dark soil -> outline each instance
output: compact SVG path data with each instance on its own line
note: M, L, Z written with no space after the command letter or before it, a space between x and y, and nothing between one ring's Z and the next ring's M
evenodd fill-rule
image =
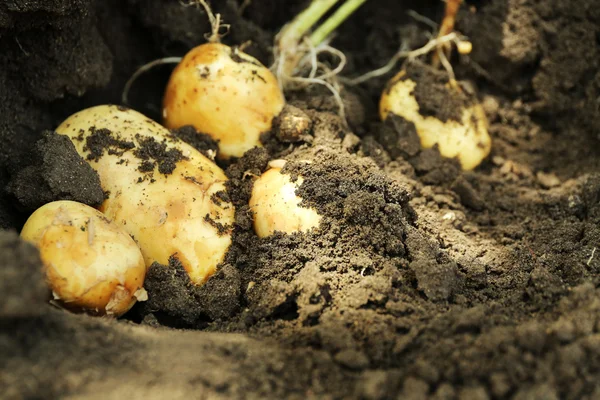
M137 66L158 57L180 55L202 40L208 29L204 13L174 0L55 0L0 4L0 183L5 189L0 200L0 233L0 386L6 399L44 398L153 399L175 398L600 399L600 17L600 0L550 1L511 0L469 1L460 14L457 28L473 40L473 54L452 59L458 78L477 90L489 120L493 144L491 156L475 172L462 172L456 161L441 158L435 149L421 150L414 126L398 117L379 123L377 109L380 92L394 73L342 91L347 108L349 128L335 115L336 105L320 86L288 95L292 107L263 138L265 146L223 166L230 180L220 198L237 206L233 243L219 271L202 287L194 287L174 257L169 266L150 266L145 286L151 296L118 322L60 312L48 304L38 255L32 247L19 241L15 233L34 208L49 201L70 198L96 205L102 198L96 176L58 135L43 133L85 106L119 102L124 83ZM345 75L354 76L384 65L402 43L414 48L426 43L428 26L405 15L409 8L438 21L444 5L436 0L395 2L371 0L343 25L333 43L349 56ZM284 172L305 178L297 193L323 217L320 227L307 234L276 235L261 240L254 234L248 201L255 177L266 171L269 160L286 157ZM241 12L239 0L212 2L232 27L225 41L236 45L252 39L248 52L269 65L269 45L278 29L304 6L305 1L254 0ZM132 87L130 106L156 119L160 116L160 99L170 68L165 66L149 73ZM424 89L416 95L432 114L453 118L444 101ZM173 133L214 157L215 143L186 129ZM148 143L144 155L152 164L172 158L159 143ZM415 63L414 75L443 81Z
M31 165L24 168L14 176L5 190L16 198L16 204L30 213L47 203L57 200L68 200L77 201L92 206L100 206L104 200L104 194L100 185L99 177L92 167L79 156L73 144L68 137L48 131L43 133L31 154Z

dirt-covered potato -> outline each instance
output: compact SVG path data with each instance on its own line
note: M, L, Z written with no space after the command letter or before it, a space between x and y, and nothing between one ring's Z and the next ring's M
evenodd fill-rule
M78 151L98 173L107 197L100 209L105 215L119 224L136 240L148 265L156 261L167 266L170 256L174 255L180 260L194 283L203 284L215 271L217 266L222 260L231 242L231 226L234 220L234 206L229 202L225 189L226 176L216 164L189 145L170 134L168 130L138 112L120 107L103 105L84 110L71 116L57 128L57 132L70 137Z
M56 201L42 206L30 216L21 232L21 237L32 243L39 249L47 280L56 301L66 308L78 311L82 310L92 314L120 316L130 309L136 301L145 297L143 286L146 270L146 266L140 250L132 238L119 227L100 212L90 206L71 201Z
M430 82L425 82L425 78L416 82L402 70L391 80L382 95L380 103L380 115L382 120L386 120L390 112L401 117L414 124L423 148L430 148L437 144L441 155L448 158L457 158L464 170L471 170L480 164L488 155L491 149L491 140L487 130L487 120L482 107L474 96L470 96L448 83L442 92L435 93L438 89ZM440 107L446 109L457 108L451 112L459 115L455 118L445 118L441 119L436 115L429 115L423 112L415 95L415 89L419 84L429 85L431 89L429 93L432 96L448 97L440 101Z
M302 199L296 195L296 190L303 183L303 178L299 176L296 181L292 182L289 175L281 173L281 168L274 167L268 170L255 181L249 203L254 216L254 227L256 234L260 237L268 237L277 231L282 233L306 232L319 226L322 217L313 209L300 206Z
M164 125L170 128L177 128L187 125L192 125L200 132L208 134L219 142L219 157L226 158L233 156L240 157L248 150L260 145L260 135L271 129L273 118L277 116L283 108L285 101L275 76L257 60L237 49L218 43L207 43L192 49L183 59L172 74L165 93L163 108Z

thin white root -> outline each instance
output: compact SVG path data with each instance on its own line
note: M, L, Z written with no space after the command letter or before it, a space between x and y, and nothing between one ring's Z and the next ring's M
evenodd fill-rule
M595 247L594 247L588 260L587 261L586 265L589 266L590 266L591 263L593 259L597 248Z
M439 26L440 25L431 19L420 14L413 10L409 10L405 13L415 20L429 26L432 30L437 31Z
M390 59L386 65L375 70L369 71L369 72L352 79L345 79L344 82L345 83L352 86L360 84L365 82L371 79L385 75L394 69L399 60L406 57L407 52L398 52Z
M122 94L122 103L126 106L128 103L128 95L132 85L140 76L149 70L159 65L172 64L176 64L181 63L182 57L168 57L154 60L138 68L128 80L124 87Z
M272 67L279 82L283 89L293 90L313 84L323 85L331 92L338 107L338 114L345 124L347 124L344 104L339 91L337 78L347 63L347 58L343 52L331 46L326 42L316 47L307 39L295 50L305 54L301 57L296 68L291 75L286 74L284 66L285 62L283 54L276 54L276 61ZM331 54L340 60L333 70L317 60L321 54ZM302 76L304 71L308 71L307 76Z
M329 44L324 44L323 46L318 48L317 54L324 53L328 53L333 55L337 57L339 61L338 65L333 69L327 72L319 77L321 79L326 79L333 78L339 75L345 67L347 63L347 58L345 54L341 51L335 48L328 45Z
M15 35L15 41L19 47L22 52L23 52L26 57L29 57L30 55L31 54L24 49L24 48L21 44L17 37Z
M429 40L423 47L410 51L400 51L393 56L387 64L380 68L369 72L352 79L344 79L344 83L351 85L357 85L374 78L382 76L390 72L401 59L413 59L425 55L447 43L458 43L463 40L455 31L446 35ZM453 71L451 76L454 76Z
M442 65L448 74L449 77L451 82L455 82L455 76L453 68L447 57L443 47L439 46L437 49L438 56Z
M229 32L230 25L226 24L222 24L221 15L218 13L214 14L210 6L206 0L191 0L188 2L180 1L181 4L186 7L195 6L202 6L207 14L211 28L211 33L205 35L206 40L211 43L219 43L221 37L225 36ZM225 28L225 32L220 33L221 28Z
M315 47L313 46L309 46L309 51L311 70L308 77L312 79L315 78L318 71L318 54Z
M343 121L347 124L345 112L345 107L342 99L338 89L332 84L324 79L316 78L290 77L289 80L296 83L300 83L305 85L316 84L322 85L326 87L332 94L338 106L338 114Z
M246 8L250 6L252 2L252 0L244 0L242 4L240 6L238 10L240 15L242 15L246 9Z

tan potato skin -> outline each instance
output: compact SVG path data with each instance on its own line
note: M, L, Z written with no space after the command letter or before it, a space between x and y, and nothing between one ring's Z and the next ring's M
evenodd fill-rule
M165 93L163 105L164 125L171 129L193 124L198 131L208 134L219 142L219 158L239 157L252 148L261 145L260 135L271 129L273 118L277 116L283 108L285 100L275 76L256 59L240 51L218 43L207 43L199 46L188 52L172 74Z
M86 147L86 139L90 134L90 128L100 129L105 128L125 140L133 141L138 147L137 134L161 141L167 139L168 148L178 148L188 159L179 161L171 175L162 175L156 167L150 179L138 170L142 161L134 155L134 148L121 155L109 155L105 153L98 161L89 161L91 166L98 172L103 189L110 193L100 209L105 215L119 224L136 240L148 265L156 261L166 266L171 255L176 255L195 284L201 285L212 275L223 258L231 242L231 226L234 220L234 206L226 202L215 203L213 195L225 189L226 176L218 166L189 145L170 136L167 130L138 112L113 106L97 106L76 113L63 122L55 131L70 137L81 156L85 158L90 153ZM217 223L224 227L221 232L216 228Z
M476 103L462 110L461 122L452 120L444 122L432 116L423 117L419 112L419 106L412 93L417 83L409 79L402 79L406 72L400 71L389 83L380 100L380 116L383 121L392 113L414 123L422 148L430 148L437 144L441 155L448 158L457 158L463 170L471 170L478 166L489 154L491 150L491 139L487 130L487 120L481 104Z
M261 175L254 184L249 204L254 216L254 226L255 232L260 238L269 236L277 231L285 233L306 232L319 226L321 217L314 209L301 207L299 205L301 199L294 194L298 186L302 184L301 176L296 182L291 182L289 175L281 174L281 168L271 168Z
M136 301L135 295L142 288L146 272L146 266L142 255L134 240L118 226L110 221L101 213L93 208L80 203L69 201L58 201L44 205L32 214L22 229L21 237L32 243L39 249L47 280L56 300L66 308L86 311L93 314L102 315L107 314L120 316L130 309Z

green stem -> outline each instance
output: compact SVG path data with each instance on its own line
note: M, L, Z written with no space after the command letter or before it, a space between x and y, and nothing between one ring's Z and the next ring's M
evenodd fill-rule
M309 31L318 20L332 7L340 0L313 0L309 7L300 13L286 28L280 40L280 48L284 49L297 46L304 34Z
M313 45L316 46L320 44L342 23L359 7L367 1L365 0L348 0L332 15L317 29L310 35L310 40Z

